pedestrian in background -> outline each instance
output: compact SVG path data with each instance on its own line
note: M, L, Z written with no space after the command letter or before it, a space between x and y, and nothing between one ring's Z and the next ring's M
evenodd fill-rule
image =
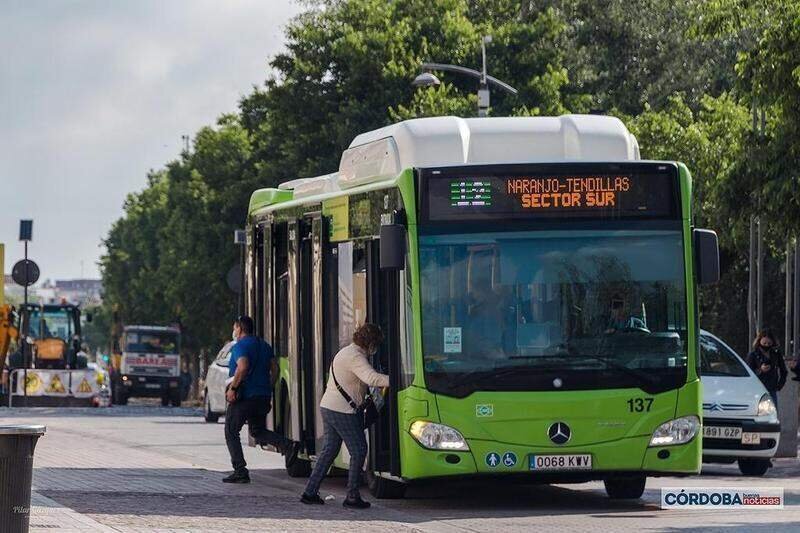
M179 379L180 383L181 393L181 400L185 402L188 398L192 383L193 377L189 369L188 361L184 360L181 364L181 370Z
M308 504L325 504L318 494L320 485L344 442L350 456L347 493L343 506L362 509L371 505L361 498L359 489L361 473L367 452L367 444L364 432L364 418L351 406L351 402L360 405L364 402L369 387L389 387L389 377L374 370L368 358L376 353L383 340L383 333L377 325L367 323L359 327L353 334L352 343L338 352L331 363L328 382L320 404L324 431L324 445L301 498L302 502Z
M787 368L774 335L771 330L765 329L759 332L753 343L753 349L747 357L746 362L759 378L771 396L777 409L778 402L777 397L778 391L782 389L787 379Z
M273 445L287 457L287 464L291 464L296 458L300 443L292 441L266 428L266 417L270 410L272 390L278 374L278 369L273 350L269 344L254 335L254 322L250 316L241 316L233 323L233 338L237 341L232 349L229 365L229 375L232 379L226 391L227 407L225 417L225 437L234 472L222 480L226 483L249 483L250 479L243 453L240 437L241 428L247 423L250 434L258 445Z

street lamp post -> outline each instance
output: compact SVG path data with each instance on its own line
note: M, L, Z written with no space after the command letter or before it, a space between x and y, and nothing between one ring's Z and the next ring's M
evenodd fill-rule
M483 36L481 41L482 67L480 71L456 65L437 63L422 63L421 68L422 72L412 82L413 87L425 87L438 86L441 82L431 71L439 71L450 72L465 75L477 79L479 83L477 95L478 99L478 117L487 117L490 103L490 93L489 86L492 85L512 95L518 95L518 90L506 83L487 74L486 45L492 41L491 36Z

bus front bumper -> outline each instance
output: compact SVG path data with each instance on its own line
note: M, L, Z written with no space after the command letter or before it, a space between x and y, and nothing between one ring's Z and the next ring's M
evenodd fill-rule
M532 482L579 482L621 475L645 474L649 476L699 474L701 465L701 438L696 437L686 444L666 446L649 447L650 436L639 436L583 446L531 447L479 440L467 440L470 451L451 451L431 450L424 448L407 432L403 432L401 437L402 457L402 477L408 481L419 479L455 476L507 476L522 477ZM536 470L530 468L530 457L534 455L587 455L591 455L591 469L576 469Z

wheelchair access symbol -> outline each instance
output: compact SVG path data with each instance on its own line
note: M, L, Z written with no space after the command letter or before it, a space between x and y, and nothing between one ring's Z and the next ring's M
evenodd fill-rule
M512 467L516 465L517 459L516 455L512 452L505 452L502 457L502 462L505 467Z
M495 452L490 452L485 456L485 461L488 466L492 468L497 467L501 459L499 454Z

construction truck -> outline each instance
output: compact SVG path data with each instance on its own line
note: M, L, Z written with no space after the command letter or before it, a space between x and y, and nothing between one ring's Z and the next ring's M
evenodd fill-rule
M16 317L12 306L0 304L0 371L2 371L2 390L4 395L8 385L8 376L5 370L6 359L10 350L12 342L18 338L18 330L16 327Z
M163 406L169 405L180 406L181 402L180 375L180 330L173 327L145 325L130 325L122 328L121 336L114 343L119 353L113 355L111 379L112 387L112 403L125 405L131 397L159 397Z
M81 312L78 306L66 303L45 305L29 303L20 306L16 325L10 320L11 325L18 333L17 349L6 358L5 363L8 370L8 405L43 406L94 406L103 404L102 397L108 394L105 374L87 367L87 355L83 350L81 331ZM86 320L91 322L91 315L87 315Z
M21 306L19 314L20 324L20 331L25 333L27 343L33 346L32 356L34 367L42 369L85 369L87 365L87 356L82 351L81 322L81 312L77 305L63 304L29 304ZM91 315L87 315L87 321L91 321Z

